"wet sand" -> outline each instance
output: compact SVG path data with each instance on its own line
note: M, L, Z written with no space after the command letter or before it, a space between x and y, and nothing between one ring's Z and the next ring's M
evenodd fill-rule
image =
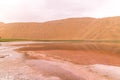
M69 43L29 43L27 44L23 42L16 42L16 44L10 43L3 43L0 47L0 55L2 56L7 55L7 56L0 58L0 80L120 80L120 76L119 69L120 71L119 62L119 57L120 57L118 53L119 51L119 45L112 45L115 49L111 51L111 46L107 47L109 44L107 44L102 47L100 47L104 45L102 44L96 46L100 46L98 47L93 46L93 43L92 45L93 47L87 44ZM104 64L114 65L118 65L118 67L105 65L101 64L104 62ZM105 59L111 61L105 61ZM97 64L99 65L94 65ZM104 48L104 52L103 50ZM102 71L101 69L102 67Z

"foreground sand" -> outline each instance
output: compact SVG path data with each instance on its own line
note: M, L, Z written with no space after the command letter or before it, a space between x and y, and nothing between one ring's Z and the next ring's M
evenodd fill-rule
M77 51L76 54L72 55L74 52L68 50L68 48L66 45L67 50L66 52L66 49L62 49L60 52L60 46L58 51L58 47L56 48L55 44L53 45L54 47L52 48L57 49L55 50L51 50L51 48L46 48L48 49L44 51L45 47L42 49L40 46L43 47L42 43L36 44L37 43L30 45L32 44L27 44L23 42L22 43L3 43L2 44L0 47L0 80L120 80L120 69L119 64L120 66L118 59L119 61L119 55L111 53L108 55L104 53L103 54L103 55L108 56L108 60L112 58L110 56L112 55L113 57L113 58L107 65L107 62L104 63L105 65L99 63L100 61L101 60L93 61L88 61L92 59L88 57L89 60L87 60L86 55L82 55L85 57L86 61L80 61L81 59L77 58L78 55L79 53L84 54L86 53L84 52L77 52L80 50L76 49L75 51ZM89 53L91 56L94 51ZM74 48L69 47L69 49L73 49ZM116 67L111 65L117 65ZM70 54L67 56L69 51ZM15 49L18 51L17 53L15 50ZM11 46L11 44L13 45L14 44L14 46ZM81 58L80 55L78 56ZM83 49L83 47L80 48ZM116 52L115 50L116 54L118 51ZM54 54L51 53L55 52L54 53ZM98 58L100 59L102 59L102 58ZM77 44L72 44L75 45ZM61 53L62 55L59 54ZM77 55L77 56L73 56L76 55ZM58 56L57 54L58 52ZM98 53L96 54L98 55ZM101 57L103 57L102 55ZM78 59L79 61L77 61ZM26 45L23 45L24 44ZM84 49L85 51L85 48ZM99 56L100 57L100 54Z

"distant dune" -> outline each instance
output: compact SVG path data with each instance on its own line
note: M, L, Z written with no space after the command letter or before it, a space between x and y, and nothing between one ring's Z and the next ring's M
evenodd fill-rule
M25 39L45 40L120 40L120 17L110 17L108 18L102 18L98 19L92 18L72 18L60 20L52 21L41 23L7 23L9 24L0 23L0 37L5 38Z

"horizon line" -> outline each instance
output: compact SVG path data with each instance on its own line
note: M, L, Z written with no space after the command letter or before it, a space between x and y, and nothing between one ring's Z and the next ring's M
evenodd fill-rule
M109 18L120 17L120 16L110 16L108 17L72 17L64 18L54 19L43 21L17 21L5 22L1 22L0 20L0 23L6 24L15 23L48 23L46 22L56 21L70 19L78 19L87 18L96 19L100 19Z

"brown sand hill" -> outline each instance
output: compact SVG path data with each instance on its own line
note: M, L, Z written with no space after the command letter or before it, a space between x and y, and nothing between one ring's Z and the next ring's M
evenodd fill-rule
M120 17L112 17L108 18L103 18L99 19L91 18L74 18L59 20L46 22L44 23L17 23L1 24L0 27L0 36L3 38L14 38L31 39L48 40L120 40Z

